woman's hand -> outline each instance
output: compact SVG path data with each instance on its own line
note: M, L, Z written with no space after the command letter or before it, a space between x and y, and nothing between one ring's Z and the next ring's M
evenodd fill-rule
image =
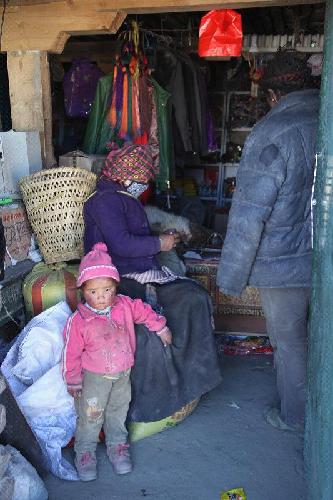
M163 234L159 236L161 247L160 246L160 251L169 251L174 248L176 247L176 246L181 240L179 233L176 233L172 234Z
M166 325L160 332L156 332L156 333L160 338L161 342L163 343L164 347L171 344L172 342L172 334L170 330Z

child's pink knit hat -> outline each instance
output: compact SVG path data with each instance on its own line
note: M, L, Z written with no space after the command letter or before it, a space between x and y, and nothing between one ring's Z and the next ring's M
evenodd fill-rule
M117 268L113 265L112 260L107 251L107 246L103 243L96 243L93 247L93 249L82 258L79 268L79 274L77 280L77 287L79 287L88 280L101 277L111 278L119 282L120 280L119 274Z

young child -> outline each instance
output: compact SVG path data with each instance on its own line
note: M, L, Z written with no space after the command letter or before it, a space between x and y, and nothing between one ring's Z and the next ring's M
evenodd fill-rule
M131 471L132 467L127 440L127 430L125 424L131 396L130 370L133 365L136 342L134 324L143 324L150 330L156 332L165 346L171 344L172 336L164 317L155 313L151 307L138 299L133 300L127 296L117 295L117 284L120 280L119 274L109 255L105 243L96 243L93 248L81 261L77 282L77 286L81 288L85 302L78 305L77 309L69 318L64 330L63 375L70 394L76 398L80 396L78 402L78 421L75 436L75 463L79 477L83 481L95 480L97 475L95 454L99 433L103 424L106 438L107 453L116 474L124 474Z

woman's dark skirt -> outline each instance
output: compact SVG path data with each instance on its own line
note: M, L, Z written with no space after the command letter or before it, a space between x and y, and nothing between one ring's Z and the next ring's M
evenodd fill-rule
M142 422L156 421L165 418L181 408L188 403L214 388L221 382L221 377L214 339L212 323L212 309L211 300L207 292L198 284L189 280L177 280L177 281L162 285L156 285L158 303L163 309L163 313L167 319L167 323L173 335L172 346L164 347L159 337L142 325L136 325L137 345L135 364L132 370L132 400L129 412L129 421ZM118 292L133 298L140 298L145 301L145 286L138 283L132 279L122 278Z

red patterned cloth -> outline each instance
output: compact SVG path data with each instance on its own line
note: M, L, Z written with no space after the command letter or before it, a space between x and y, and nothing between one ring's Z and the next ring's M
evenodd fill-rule
M154 178L157 172L157 168L154 164L150 147L149 145L141 145L125 143L121 148L110 151L110 152L106 160L105 167L103 171L104 176L116 182L128 180L131 180L143 183L148 183L149 180Z

